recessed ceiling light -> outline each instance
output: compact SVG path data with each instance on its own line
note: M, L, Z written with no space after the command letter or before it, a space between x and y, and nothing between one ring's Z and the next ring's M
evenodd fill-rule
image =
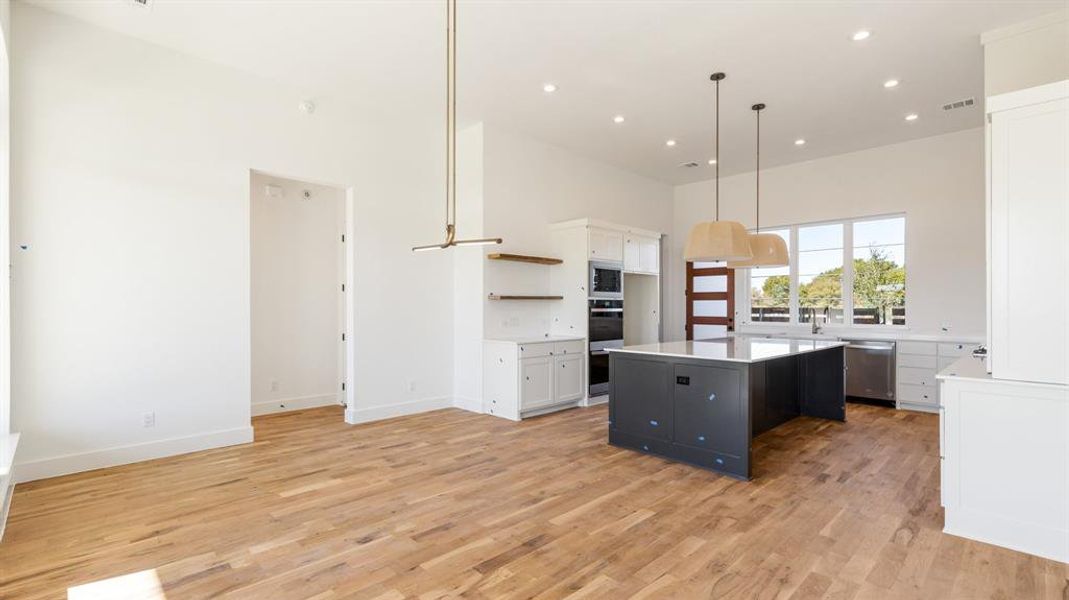
M885 81L883 85L886 88L893 88L898 86L900 82L896 79L890 79L886 81Z
M806 140L804 139L799 138L794 141L795 146L802 146L806 144Z
M625 120L624 116L620 115L616 115L613 119L613 122L619 124L619 123L623 123Z
M905 120L908 121L913 121L918 119L918 114L914 113L910 113L905 116Z
M715 159L710 159L707 161L709 165L713 165L717 164L717 160Z
M544 84L543 89L546 93L552 93L556 91L557 91L557 86L555 84L551 83L548 83Z
M665 142L666 146L671 147L675 146L676 144L676 140L672 139L670 139Z
M870 37L871 33L867 30L860 30L855 32L852 37L853 41L862 41Z

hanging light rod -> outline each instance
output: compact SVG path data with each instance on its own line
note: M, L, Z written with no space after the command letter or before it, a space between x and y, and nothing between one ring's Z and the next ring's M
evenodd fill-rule
M446 189L445 224L446 237L444 243L412 247L413 252L420 252L447 249L456 246L472 246L501 244L503 240L499 238L485 238L457 240L456 235L456 20L456 0L446 0L447 16L447 30L446 69L447 73L446 108Z
M759 267L780 267L789 265L789 253L785 242L779 235L760 232L760 116L766 105L762 103L752 105L751 109L755 112L756 122L755 199L755 232L749 235L749 243L752 253L752 258L727 262L727 268L740 269Z

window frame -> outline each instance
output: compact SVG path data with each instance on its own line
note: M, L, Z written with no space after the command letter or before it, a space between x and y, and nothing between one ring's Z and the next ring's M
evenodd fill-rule
M906 294L904 306L907 321L904 325L884 324L857 324L853 323L854 313L853 291L854 279L854 225L858 223L899 218L903 219L903 250L904 262L908 265L908 254L907 233L908 221L906 213L891 213L869 216L763 227L762 230L789 230L789 278L790 282L789 307L789 318L787 322L772 322L752 321L751 276L753 269L739 269L746 272L736 274L736 323L748 327L772 329L786 327L810 326L797 318L800 304L799 291L799 229L808 227L824 225L843 225L843 248L842 286L843 324L824 324L825 329L855 328L859 329L900 331L909 330L910 269L906 267Z

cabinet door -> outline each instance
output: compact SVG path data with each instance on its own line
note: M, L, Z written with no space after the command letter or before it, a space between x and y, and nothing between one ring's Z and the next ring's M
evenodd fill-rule
M521 409L525 410L553 404L552 376L553 360L550 356L533 358L523 359L520 366L520 399Z
M704 448L739 457L747 455L749 429L743 404L745 399L741 389L741 376L738 370L725 368L685 365L675 365L674 408L675 419L674 436L677 443Z
M990 134L990 325L991 331L990 364L994 378L1062 384L1069 382L1068 354L1069 322L1065 308L1069 301L1068 271L1069 258L1064 250L1068 235L1069 181L1065 176L1069 158L1069 100L1062 99L993 113Z
M669 386L670 364L661 360L639 358L618 353L610 353L611 384L609 401L611 427L624 433L642 437L669 440L672 434L672 411L671 390Z
M584 361L581 354L556 356L554 368L555 375L556 401L563 402L581 399L583 395L583 371Z
M659 240L650 238L642 238L640 245L640 270L647 273L658 274L660 265L659 252L660 249Z
M623 249L624 257L624 271L637 272L643 271L642 256L642 246L640 238L628 235L624 237L624 245Z
M590 259L596 260L622 262L624 260L623 241L623 236L622 232L604 229L594 228L589 228L589 235Z

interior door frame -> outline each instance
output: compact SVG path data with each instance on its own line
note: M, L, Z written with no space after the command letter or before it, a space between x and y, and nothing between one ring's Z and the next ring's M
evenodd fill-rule
M686 311L685 324L686 340L693 340L694 325L725 325L728 331L734 331L735 299L735 270L726 267L695 267L693 262L687 261L686 266L686 280L685 297ZM702 300L722 300L727 302L726 317L706 317L694 315L694 302ZM694 292L694 278L705 276L727 276L726 292Z

